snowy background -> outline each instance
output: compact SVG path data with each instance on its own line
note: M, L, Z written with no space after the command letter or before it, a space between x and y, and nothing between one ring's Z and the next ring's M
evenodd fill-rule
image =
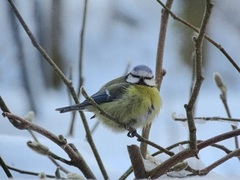
M132 67L139 64L146 64L154 70L160 20L160 13L161 9L157 2L146 0L117 1L105 0L89 1L88 8L83 66L84 86L89 95L95 93L103 84L112 79L123 74L128 64ZM179 45L185 42L177 28L182 25L170 18L166 42L164 58L164 68L168 72L164 78L160 93L163 100L163 106L160 114L153 124L150 139L164 147L180 141L188 139L187 128L180 123L173 121L171 117L173 112L185 116L184 104L188 102L191 79L191 71L182 61L179 54ZM204 57L206 62L204 72L205 79L199 96L196 116L221 116L226 117L226 113L219 97L219 91L213 81L212 74L219 71L228 88L228 100L232 116L239 119L240 95L240 79L239 74L219 51L210 44L206 43L207 56ZM57 135L61 134L66 135L69 130L71 113L60 114L54 109L69 104L69 99L65 86L61 86L57 89L45 88L36 57L37 53L22 28L20 28L28 66L27 73L30 75L38 110L36 115L35 122ZM1 25L0 48L0 94L13 114L23 116L31 110L28 103L26 93L20 81L20 72L12 31L9 31L9 18L7 1L0 1L0 21ZM54 174L56 167L45 157L37 154L26 146L26 142L32 139L28 132L15 129L5 118L0 117L0 155L8 165L24 170ZM208 33L217 43L221 44L236 62L240 64L239 18L240 14L238 9L240 2L231 0L231 3L223 1L216 1L208 27ZM124 134L115 134L101 125L93 135L94 140L111 179L118 179L130 165L126 145L139 144L135 138L129 138ZM66 75L70 68L73 67L73 85L77 88L78 75L79 35L81 24L83 1L71 0L64 2L64 9L62 17L62 43L61 48L64 53ZM73 142L78 148L97 177L101 179L102 177L90 148L85 139L85 134L79 116L76 121L75 133L74 137L69 137L67 142ZM197 125L197 138L203 140L227 131L231 130L230 124L221 122L210 122ZM240 177L240 164L236 157L215 168L214 172L222 177L235 178ZM33 17L33 1L29 0L16 1L19 10L34 34L36 29ZM207 148L199 153L202 163L209 165L226 154L213 148ZM39 141L50 148L54 152L66 158L66 154L62 150L45 138L38 134ZM47 0L41 0L41 7L46 11L44 22L48 21L49 8ZM179 13L183 7L182 1L176 1L172 8L174 12ZM222 142L228 149L234 149L234 144L232 139ZM34 177L12 172L15 178L32 178ZM131 23L125 22L124 18L118 18L117 13L130 17ZM0 179L6 178L5 173L0 168ZM66 166L70 171L79 173L78 169ZM96 120L89 120L90 128L94 125ZM92 113L86 113L87 118L91 117ZM150 148L151 153L156 151Z

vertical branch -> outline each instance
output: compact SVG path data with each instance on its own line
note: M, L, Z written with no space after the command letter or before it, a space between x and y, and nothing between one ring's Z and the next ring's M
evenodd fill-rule
M219 73L215 73L214 75L214 79L216 83L216 84L220 90L221 91L220 98L221 99L227 114L228 118L232 118L230 110L228 105L227 98L227 88L222 79L220 74ZM234 137L235 145L236 149L240 148L239 147L238 137L236 137L238 136ZM237 126L233 125L231 125L232 129L235 130L237 129Z
M132 166L134 173L136 179L147 179L147 175L144 165L141 153L138 147L139 146L133 145L129 146L128 147L128 151L132 165Z
M227 99L222 96L220 97L223 103L225 109L227 113L228 118L232 118L231 114L227 101ZM238 137L236 137L238 136L234 137L234 140L236 149L240 148L239 147ZM233 125L231 125L232 129L235 130L237 129L237 126Z
M163 65L163 57L164 53L165 41L166 37L169 14L167 10L163 9L161 18L161 22L159 34L158 44L157 48L156 63L155 75L157 87L159 91L160 90L161 84L163 78L164 72L162 67ZM148 124L142 131L142 136L147 139L149 138L150 128L151 128L151 124ZM143 157L145 157L147 152L147 144L143 142L141 142L140 146L141 152ZM166 5L167 8L171 9L172 3L173 5L173 0L167 0Z
M202 74L202 47L204 36L206 30L207 24L209 20L213 5L210 0L206 0L206 6L205 11L201 25L198 36L194 38L195 46L195 73L196 79L191 96L188 103L183 106L185 107L188 121L190 144L190 149L197 151L196 140L196 129L194 121L194 117L193 112L195 103L197 98L204 78Z
M24 46L21 40L20 33L20 28L17 22L17 21L12 13L9 8L9 11L10 23L12 30L12 34L15 41L16 49L17 52L16 53L18 61L19 67L20 65L21 77L22 83L25 90L26 94L28 98L28 102L30 105L30 107L36 114L37 110L36 103L35 101L33 89L32 90L31 84L30 77L28 73L28 69L25 55L24 50Z
M82 87L83 83L83 78L82 69L83 59L84 45L84 41L86 25L87 9L88 0L85 0L84 3L83 11L83 15L81 28L80 35L79 56L78 73L79 73L78 78L79 78L77 90L77 95L79 98L80 94L80 88ZM71 121L69 132L68 134L71 135L73 135L74 125L75 124L76 112L71 113L73 114Z
M161 85L164 73L163 70L163 59L165 44L166 35L167 31L167 28L169 16L169 12L164 8L162 11L161 21L159 35L157 50L156 61L156 65L155 74L156 82L158 90L160 90ZM167 0L166 5L167 8L170 9L171 9L173 2L173 0Z
M83 83L82 66L83 60L84 44L84 43L86 24L87 10L88 0L85 0L84 3L83 16L82 20L82 24L80 34L80 42L79 59L79 82L77 92L79 98L80 92L80 88L82 87Z
M61 26L62 22L61 17L61 12L63 7L63 1L61 0L57 0L59 1L51 1L51 19L50 40L50 45L51 53L50 53L53 59L57 62L58 66L63 67L63 54L61 49L62 39L62 30ZM47 68L46 69L46 73L48 74L47 83L48 84L52 85L54 87L58 87L61 81L59 79L56 75L51 69Z

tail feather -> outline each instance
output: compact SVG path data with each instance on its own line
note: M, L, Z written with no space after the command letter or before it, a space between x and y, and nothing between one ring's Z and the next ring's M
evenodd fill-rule
M78 111L86 109L80 104L75 104L77 105L73 105L59 108L55 109L56 111L60 111L60 113L63 113L73 111Z

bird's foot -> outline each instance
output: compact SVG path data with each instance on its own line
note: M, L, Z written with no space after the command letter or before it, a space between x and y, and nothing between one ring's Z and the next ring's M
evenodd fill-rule
M128 130L127 136L131 138L135 137L137 133L136 129L133 128L127 125L126 125L125 129Z

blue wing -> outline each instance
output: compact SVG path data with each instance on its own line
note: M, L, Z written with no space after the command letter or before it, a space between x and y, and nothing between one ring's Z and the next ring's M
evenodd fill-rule
M117 97L111 94L110 93L108 90L100 90L100 91L92 95L91 98L98 104L109 102L113 101L113 100ZM79 105L81 105L85 107L89 105L91 105L91 103L90 103L86 100L84 101Z
M110 85L107 90L104 88L103 88L99 91L91 96L96 103L98 104L110 102L119 98L121 98L122 95L125 91L127 86L129 86L129 84L125 83L122 83L118 84ZM91 105L91 103L86 100L82 102L82 103L70 106L59 108L55 109L61 113L72 111L77 111L84 110L86 107Z
M97 103L98 104L99 104L112 101L113 100L117 97L116 96L110 95L108 91L109 90L101 90L90 97ZM63 113L71 111L78 111L83 110L88 106L92 104L88 101L86 100L82 102L82 103L70 106L63 107L61 108L57 108L56 111L60 111L60 113Z

